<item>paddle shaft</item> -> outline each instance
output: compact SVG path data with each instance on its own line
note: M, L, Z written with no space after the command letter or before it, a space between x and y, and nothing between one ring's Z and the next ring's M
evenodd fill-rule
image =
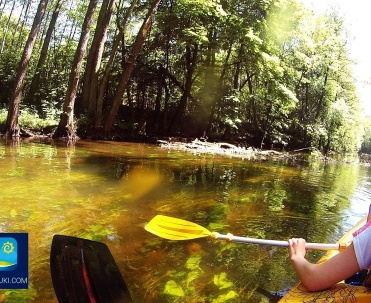
M176 218L160 215L156 215L145 227L146 230L160 237L170 240L189 240L207 237L211 237L215 239L245 243L268 245L275 246L288 247L289 245L288 241L258 239L246 237L233 236L232 234L223 235L216 232L212 232L201 226L192 222ZM329 250L341 250L346 248L347 244L339 243L335 244L319 243L306 243L306 249Z
M275 246L288 247L289 245L288 241L273 240L259 239L246 237L234 236L230 234L225 235L214 232L213 235L216 239L230 241L235 242L255 244ZM339 250L342 246L339 244L314 243L306 243L306 248L308 249L325 250Z

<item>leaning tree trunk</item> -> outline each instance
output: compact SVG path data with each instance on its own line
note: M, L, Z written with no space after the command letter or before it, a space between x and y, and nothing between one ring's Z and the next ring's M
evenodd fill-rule
M15 42L16 47L20 47L22 42L22 34L21 34L26 25L29 15L30 13L31 15L30 9L32 2L32 0L27 0L27 3L24 14L22 18L21 26L19 30L18 38L16 44ZM12 41L12 45L14 44Z
M59 138L76 139L75 129L73 121L74 115L74 105L78 86L79 78L80 73L89 38L90 28L95 10L99 0L91 0L88 7L87 12L85 17L79 42L75 55L69 80L68 86L67 93L63 107L63 111L61 115L59 124L54 134L53 133L53 138Z
M19 137L19 132L20 132L18 119L19 111L19 106L22 95L24 84L25 78L29 64L32 52L41 23L45 13L48 2L48 0L41 0L38 7L34 21L25 46L21 60L18 67L16 79L16 84L10 102L10 107L9 107L6 125L6 136L11 137Z
M103 111L103 103L104 93L106 89L108 83L109 77L117 51L119 47L125 32L126 28L126 24L138 0L132 0L131 5L126 14L121 26L120 30L115 39L113 46L111 50L109 59L104 71L103 76L100 82L98 89L98 93L96 110L95 117L94 127L96 130L100 128L102 123Z
M115 0L104 0L102 3L94 35L89 52L86 65L83 84L82 99L82 105L84 109L88 111L89 115L93 116L95 114L97 101L98 79L98 73L101 63L102 56L107 33L109 24L111 17L114 5L115 5Z
M14 1L10 14L9 14L5 28L6 29L2 29L3 33L3 39L1 43L0 54L2 54L4 49L5 43L8 33L9 26L11 21L13 17L13 12L15 8L16 1Z
M104 132L106 136L110 134L116 117L120 106L122 102L122 97L126 88L134 66L137 57L140 51L150 29L153 16L161 0L155 0L146 17L138 33L131 52L129 57L125 64L124 70L115 94L112 106L107 119L104 125Z

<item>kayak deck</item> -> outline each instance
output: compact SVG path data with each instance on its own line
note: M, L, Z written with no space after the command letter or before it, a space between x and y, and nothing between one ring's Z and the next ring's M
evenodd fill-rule
M340 302L344 303L348 302L357 303L371 303L371 289L361 286L354 286L347 284L343 281L326 290L315 292L308 292L303 285L299 282L277 303L298 303L321 302L330 302L335 303ZM352 233L358 229L366 223L366 217L361 220L337 242L340 243L350 244L353 239ZM321 263L339 253L339 250L329 250L317 263Z

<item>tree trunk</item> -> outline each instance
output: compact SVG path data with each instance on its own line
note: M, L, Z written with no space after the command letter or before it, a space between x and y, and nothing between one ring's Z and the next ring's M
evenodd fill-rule
M45 13L48 2L48 0L41 0L38 7L34 21L29 34L28 39L25 46L21 60L18 67L16 79L16 84L10 101L10 105L7 118L6 127L6 136L11 137L19 137L19 125L18 121L19 111L19 106L22 95L24 84L24 80L26 75L35 41L40 28L41 23Z
M4 1L0 1L0 6L2 6L0 10L0 19L4 13L5 7L7 3L7 1L5 0Z
M233 40L229 40L229 45L226 56L224 61L222 70L219 77L219 81L220 85L219 84L215 91L215 96L211 106L211 112L207 128L207 132L210 132L212 125L213 121L218 120L220 120L220 115L222 111L218 111L222 103L225 94L224 92L225 88L224 85L223 86L226 74L228 71L230 63L229 63L233 48L234 45Z
M108 82L109 77L118 48L119 47L123 37L126 28L126 24L138 0L133 0L130 7L122 23L123 23L115 39L110 55L109 59L104 72L103 77L100 83L98 90L97 106L95 116L95 124L94 126L96 130L101 126L102 122L103 112L103 103L104 93L106 89Z
M34 100L36 92L39 86L41 72L46 60L49 47L53 31L54 31L57 19L58 19L59 13L63 3L66 0L58 0L51 18L46 34L40 54L38 62L35 73L32 80L27 98L30 104L38 105L39 114L42 114L41 103L42 102Z
M85 70L83 87L82 98L83 102L82 103L83 108L88 111L89 115L93 115L96 110L97 98L98 76L98 72L100 67L102 55L103 51L109 24L112 15L113 7L115 4L115 0L104 0L101 7L93 40L90 48Z
M163 98L163 88L166 86L165 75L162 71L164 69L160 68L159 71L159 75L157 81L157 90L155 102L155 110L154 115L155 115L154 119L155 123L155 132L157 133L159 129L160 118L161 110L161 101Z
M12 15L15 8L15 4L16 2L14 1L10 14L9 14L7 22L4 30L3 31L3 39L1 43L0 54L2 54L5 44L6 38L7 36L10 23L11 20L13 16Z
M242 57L244 48L243 43L241 40L240 48L239 49L238 56L234 73L233 80L233 89L237 91L239 89L239 85L241 69Z
M324 81L322 89L318 103L316 107L316 119L318 120L323 109L324 105L324 99L326 94L326 90L329 74L329 67L327 67L325 73L324 77Z
M116 117L120 106L122 103L122 97L124 92L126 88L134 66L137 57L147 36L148 33L151 26L153 16L161 0L155 0L146 17L138 33L130 54L128 59L125 63L125 67L115 94L112 106L107 119L104 125L104 132L106 136L110 134Z
M165 87L164 85L165 93L165 97L163 113L163 117L162 121L161 130L166 130L167 128L168 114L168 110L170 97L170 93L169 88L165 79Z
M17 34L18 32L20 36L23 33L19 32L19 29L18 29L21 23L21 19L23 14L23 10L25 9L26 4L25 2L22 6L22 8L18 17L16 26L14 27L13 32L13 36L11 44L13 47L17 36Z
M16 44L16 47L20 47L22 42L22 33L25 26L26 22L28 18L28 15L30 11L31 3L33 1L29 0L28 0L24 15L22 20L21 27L19 31L18 40Z
M198 51L198 45L194 45L193 54L191 51L191 47L186 45L186 67L187 71L184 91L179 104L176 112L169 126L169 130L173 129L177 131L180 125L180 123L186 108L188 98L189 98L192 86L192 81L197 59Z
M89 38L90 28L95 10L99 0L91 0L88 7L86 15L84 21L78 46L74 58L73 63L68 85L67 93L63 107L63 112L61 115L59 124L54 134L53 133L53 138L59 138L76 139L75 129L73 124L74 110L74 106L81 69Z

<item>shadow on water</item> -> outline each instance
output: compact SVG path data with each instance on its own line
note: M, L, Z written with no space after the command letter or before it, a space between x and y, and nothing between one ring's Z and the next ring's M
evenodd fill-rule
M339 163L302 163L294 165L277 162L246 161L210 155L197 155L166 150L150 145L125 143L80 141L70 146L51 141L47 142L21 142L15 146L0 141L0 231L5 232L29 232L30 290L7 292L5 300L16 302L57 302L52 288L49 270L49 255L52 236L57 233L86 238L106 243L113 254L128 285L135 302L276 302L297 280L288 259L287 250L282 248L230 243L208 239L184 241L168 241L147 233L142 227L158 213L195 222L213 231L251 237L284 240L294 236L302 237L311 242L334 242L367 212L371 191L368 167ZM309 257L313 262L321 256L321 252L311 251Z

